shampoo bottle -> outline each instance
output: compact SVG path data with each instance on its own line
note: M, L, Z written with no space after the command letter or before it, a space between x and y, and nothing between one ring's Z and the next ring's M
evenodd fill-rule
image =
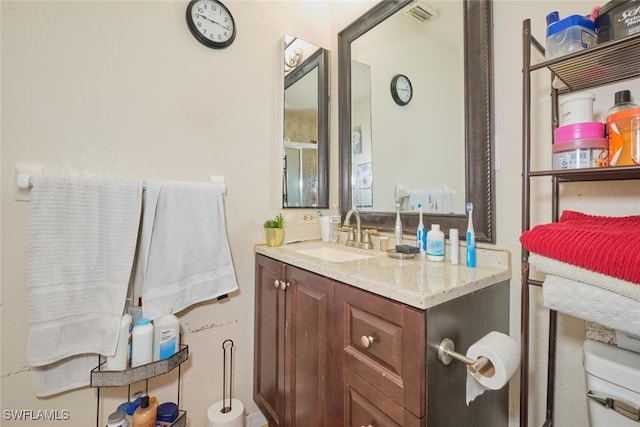
M395 242L396 246L398 245L402 245L402 241L403 235L401 219L400 214L400 204L396 203L396 212L395 235Z
M416 236L416 245L420 250L420 255L424 257L426 254L426 232L423 221L422 204L418 204L419 210L420 210L419 223Z
M179 335L180 323L178 318L171 313L171 309L167 307L163 311L163 315L153 321L153 361L163 360L172 356L178 351L179 341Z
M432 228L427 234L426 245L427 259L434 261L444 261L444 233L440 229L440 224L432 224Z
M135 427L156 427L156 422L157 408L149 403L149 396L143 396L141 401L141 405L135 411L133 415L132 426Z
M105 369L109 371L119 371L128 369L130 366L131 342L132 320L132 316L128 314L124 314L122 317L120 327L115 356L111 357L107 357L106 360Z
M149 319L145 318L139 318L137 321L135 326L132 331L131 367L134 367L153 362L153 326Z

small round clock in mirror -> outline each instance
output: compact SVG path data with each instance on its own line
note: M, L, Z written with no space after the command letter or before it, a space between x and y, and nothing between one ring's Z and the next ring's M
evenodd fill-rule
M391 92L393 99L397 104L402 106L406 105L410 102L412 98L413 90L411 82L407 76L400 74L394 76L391 82Z
M208 47L218 49L227 47L233 43L236 35L236 26L232 15L228 8L218 0L191 0L187 6L186 15L186 19L188 27L192 34L199 42Z

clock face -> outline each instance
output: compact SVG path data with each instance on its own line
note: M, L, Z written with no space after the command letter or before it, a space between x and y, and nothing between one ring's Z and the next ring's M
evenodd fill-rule
M191 32L197 40L206 46L212 48L223 48L228 46L234 41L236 32L234 20L229 10L221 2L214 0L192 0L187 7L186 18L188 26Z
M391 90L392 96L395 102L400 105L407 105L410 101L412 97L413 92L411 83L409 79L404 75L398 74L392 79L391 86Z

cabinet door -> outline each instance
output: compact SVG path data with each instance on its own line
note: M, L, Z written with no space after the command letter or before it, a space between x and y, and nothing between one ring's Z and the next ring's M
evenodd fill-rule
M255 270L255 318L254 341L254 400L269 422L269 426L284 426L283 417L285 409L285 357L285 291L281 289L279 285L285 278L284 264L266 257L257 254Z
M362 379L345 368L344 373L344 383L345 409L345 426L360 427L360 426L367 427L371 426L382 427L424 427L426 424L426 417L419 419L412 414L397 403L388 398Z
M336 289L336 313L338 324L337 328L339 347L335 354L345 367L383 393L393 401L407 409L418 418L424 418L426 410L426 395L425 316L424 312L352 287L339 285Z
M289 395L285 402L286 425L304 427L336 426L334 419L337 415L333 410L333 399L339 396L330 390L331 352L333 298L334 284L331 280L313 273L287 265L287 281L290 285L287 289L287 308L286 331L289 342L287 346L287 360L285 374Z

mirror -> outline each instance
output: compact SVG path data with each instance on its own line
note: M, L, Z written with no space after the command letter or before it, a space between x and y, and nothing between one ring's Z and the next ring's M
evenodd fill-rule
M289 35L285 35L284 62L285 80L284 89L283 162L283 191L282 208L328 208L328 105L329 53L324 49Z
M474 224L477 241L495 242L494 220L492 143L493 127L492 109L491 0L430 1L391 0L381 2L339 33L339 91L340 203L343 217L352 206L360 211L363 226L393 232L395 220L394 203L401 203L404 234L415 233L418 223L416 200L423 203L427 226L437 222L445 233L451 228L458 228L463 239L468 220L463 208L468 200L474 204ZM394 102L390 90L390 82L396 74L405 74L412 82L413 96L409 104L401 106ZM410 15L426 17L431 14L436 17L421 24L412 22ZM443 55L449 55L453 61L444 66ZM453 12L456 8L457 18L448 18ZM420 61L428 67L419 69Z

